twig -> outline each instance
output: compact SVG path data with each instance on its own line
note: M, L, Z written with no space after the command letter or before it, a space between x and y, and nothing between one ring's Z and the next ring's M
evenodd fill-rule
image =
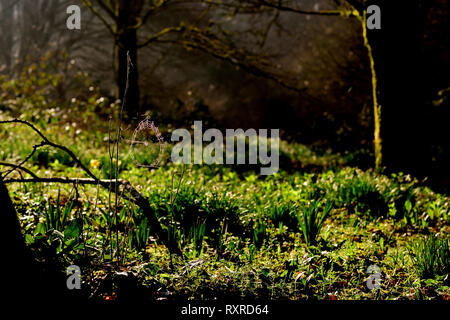
M13 178L7 179L2 182L7 183L18 183L16 182L25 183L54 183L69 184L90 185L96 185L98 184L103 186L104 188L109 189L110 184L114 184L118 183L120 185L125 185L129 183L129 182L125 180L121 180L115 181L117 180L102 179L102 180L87 178L71 178L55 177L45 178L39 177L33 174L34 178Z
M174 204L179 192L180 186L181 186L184 175L185 169L185 165L183 162L182 174L181 172L180 178L175 195L173 197L174 183L174 178L176 174L175 170L172 175L171 192L170 199L171 197L171 224L169 230L169 246L172 246L171 241L174 236L174 225L175 225L174 221L173 212ZM171 252L169 252L170 256L171 267L173 270L173 261Z
M3 166L10 167L14 168L13 171L19 169L23 171L28 174L34 178L38 178L38 176L30 170L21 166L20 164L13 164L5 162L0 162L0 166Z
M109 169L109 173L110 187L108 190L108 234L107 238L109 239L110 247L110 253L111 261L113 256L112 247L112 234L111 230L112 228L112 224L110 219L111 207L111 195L112 187L113 157L113 156L115 141L113 146L113 150L111 150L111 128L112 116L111 114L109 118L108 137L108 151L110 164Z
M92 178L95 179L99 179L79 160L71 150L66 147L52 142L48 140L48 138L43 135L40 130L39 130L32 124L26 121L18 119L12 119L14 120L10 120L0 121L0 124L5 124L18 123L23 124L29 127L35 131L43 140L39 145L35 145L38 147L46 145L59 149L67 153L76 163L76 164ZM30 156L28 156L27 159L28 160ZM22 165L23 163L19 164Z
M149 203L149 200L135 189L128 181L120 179L115 179L103 180L96 177L75 155L75 154L66 147L57 144L52 142L40 132L37 128L27 121L17 119L0 121L0 124L7 124L16 123L23 124L31 128L42 138L46 145L59 149L67 153L84 172L92 178L68 178L60 177L46 178L38 177L34 174L31 174L33 178L18 179L14 178L4 180L3 183L12 183L16 182L29 183L35 183L39 182L44 183L53 183L74 184L74 183L86 185L100 185L104 188L110 190L118 184L122 185L129 195L124 195L124 198L134 203L142 209L144 215L148 218L154 232L159 239L170 248L167 239L167 232L162 227L159 221L155 215ZM172 248L174 252L180 254L181 252L176 248ZM18 169L22 168L22 166L13 165Z
M11 173L20 167L32 157L38 148L45 145L45 142L40 142L42 143L33 146L33 151L23 160L18 164L11 167L13 168L9 170L0 178L4 179Z
M126 105L127 100L127 96L129 88L129 78L131 67L133 67L130 56L129 51L127 51L127 72L126 85L120 112L119 115L117 127L116 142L116 157L115 174L115 178L117 182L119 174L119 151L121 132L121 127L123 115L123 111ZM117 261L121 260L120 259L119 236L118 225L117 227L118 221L118 186L116 182L115 187L115 212L116 234L116 245Z

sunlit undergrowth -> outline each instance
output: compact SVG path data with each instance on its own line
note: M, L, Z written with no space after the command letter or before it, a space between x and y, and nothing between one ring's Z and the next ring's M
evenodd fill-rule
M135 166L129 154L129 145L125 140L121 147L118 165L120 178L129 180L137 190L148 197L153 212L170 234L170 241L181 249L182 255L171 254L155 235L147 219L132 202L120 197L115 218L115 197L104 189L93 186L61 185L48 183L28 184L13 183L8 186L18 211L26 241L42 263L54 263L63 268L71 264L78 264L83 270L83 288L93 300L114 300L135 295L142 299L173 299L181 297L207 299L226 297L246 297L296 299L446 299L450 298L448 267L448 242L450 199L423 186L411 176L400 173L388 176L371 170L366 171L346 166L345 158L328 153L319 155L304 145L281 142L281 155L287 160L278 173L272 176L261 176L258 171L226 166L188 165L173 205L172 177L182 169L166 160L159 169L140 168ZM68 146L93 172L103 178L110 178L111 170L108 155L108 123L84 120L66 121L62 118L38 123L39 128L58 143ZM42 147L25 166L41 177L84 177L83 173L65 153ZM25 158L39 141L28 129L16 125L0 127L0 161L17 162ZM376 264L382 271L381 289L372 291L366 286L367 268ZM124 131L125 139L130 135L131 128ZM309 226L305 225L308 215L312 217ZM434 240L420 241L425 236ZM433 246L440 247L435 255ZM20 177L16 172L9 177Z

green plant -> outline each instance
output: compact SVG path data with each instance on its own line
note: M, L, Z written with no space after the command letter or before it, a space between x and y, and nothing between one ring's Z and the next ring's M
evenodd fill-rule
M333 206L333 202L327 201L323 206L322 201L313 200L308 207L302 206L301 213L297 211L296 216L301 230L305 241L308 246L317 244L317 237L319 233L328 214Z
M256 246L253 244L252 244L248 247L248 251L249 253L247 257L249 262L253 262L256 256L257 252L258 251Z
M205 225L204 235L209 244L216 246L220 246L223 241L223 235L226 233L236 234L241 233L243 229L240 222L238 212L238 208L234 201L224 194L220 195L214 193L208 194L203 190L199 190L183 184L180 188L173 204L173 213L172 210L170 192L155 192L150 195L152 206L156 216L158 216L162 224L168 228L172 223L172 216L174 226L169 235L172 242L180 247L192 241L192 231L199 227L198 221L202 221Z
M274 205L271 205L268 209L269 213L268 215L268 219L272 221L272 223L276 226L280 225L280 223L286 226L293 228L296 226L296 221L297 223L295 216L291 214L292 210L292 206L288 203L278 203Z
M448 274L450 271L450 250L449 246L450 242L450 238L441 238L431 235L428 237L414 241L409 247L410 255L411 255L416 269L422 278L431 278L440 275Z
M48 231L52 229L59 231L63 231L68 223L68 219L73 207L73 202L67 203L61 211L60 202L60 193L58 193L56 206L54 206L48 201L47 205L44 210L45 224L45 231Z
M394 209L395 215L393 216L397 219L403 219L406 224L416 225L418 221L418 215L415 206L414 187L408 187L407 189L401 192L399 197L394 201L395 211Z
M448 243L416 246L417 255L407 250L408 239L422 231L447 233L450 197L417 184L405 175L395 179L373 171L365 171L355 168L330 168L332 154L322 161L316 153L307 156L306 163L317 165L324 163L327 170L306 173L310 169L289 171L281 169L275 176L262 177L250 171L239 172L233 167L188 165L186 183L182 184L171 215L171 177L176 168L172 163L163 163L159 170L150 170L132 165L132 157L120 154L122 178L130 180L147 198L151 211L169 234L172 243L182 254L178 256L171 255L142 210L127 199L129 194L126 188L118 199L116 216L114 200L109 207L108 191L95 185L78 185L79 201L72 203L62 198L63 193L72 194L75 189L70 185L61 185L61 199L56 200L57 186L39 183L27 184L12 183L8 184L28 246L41 261L62 261L73 264L84 263L83 267L95 269L100 277L122 264L103 264L115 258L114 247L120 247L120 261L134 264L133 273L150 288L161 287L175 295L199 298L241 295L262 298L362 299L369 296L366 287L356 275L367 267L364 262L375 259L391 277L388 283L396 283L378 291L376 298L446 299L450 293L448 285ZM115 166L109 167L108 147L104 140L108 132L104 120L92 123L99 129L92 138L88 130L83 130L76 138L75 151L82 154L82 163L104 177L114 176ZM24 167L43 177L54 176L81 177L79 166L71 166L63 155L44 147L39 149ZM13 163L28 156L30 150L27 130L15 126L9 130L0 130L0 160ZM55 136L61 128L46 122L38 126ZM383 216L386 202L389 206L389 219L365 219ZM300 152L292 158L298 166L305 162ZM425 281L418 280L413 267L423 270ZM325 210L325 201L333 201L335 210ZM71 143L71 135L61 135L61 143ZM97 285L95 276L90 280L86 277L86 285ZM17 171L6 177L18 179L22 176ZM76 119L78 128L84 128L84 124ZM1 171L8 170L8 166L0 165ZM298 246L305 241L310 248ZM175 281L184 273L184 281ZM29 178L26 172L21 172L24 178ZM425 224L430 228L418 229ZM327 219L332 212L334 219Z
M133 229L129 231L129 245L130 249L134 247L134 248L139 249L145 249L148 240L150 236L150 229L147 224L148 224L147 219L143 218L144 219L141 219L139 224L135 225Z
M59 191L56 202L56 206L52 205L48 200L44 210L44 222L38 223L34 232L34 237L28 234L27 243L36 245L40 244L43 246L54 249L56 254L58 254L63 251L67 253L71 252L74 249L82 249L85 245L79 241L82 234L83 226L83 221L79 218L69 220L73 206L73 201L65 205L61 210L60 199L60 195Z
M258 221L255 226L253 234L253 239L254 245L258 248L260 248L262 245L267 236L267 226L265 222L259 221Z
M385 216L389 211L388 202L380 191L378 190L376 185L367 178L353 178L345 183L339 190L339 200L348 207L369 217L375 218Z
M192 226L190 231L189 234L189 238L192 239L193 247L193 253L194 257L195 257L201 254L203 247L203 241L205 236L206 224L205 222L197 224L196 224Z
M444 206L444 205L437 201L430 203L427 208L427 214L430 220L433 221L440 218L447 222L450 222L449 217L450 208Z
M100 158L100 165L103 177L103 178L108 179L115 179L116 177L116 172L117 168L116 163L116 159L114 158L111 159L107 156L105 155ZM122 162L120 159L119 161L118 169L120 173L121 172L123 168Z

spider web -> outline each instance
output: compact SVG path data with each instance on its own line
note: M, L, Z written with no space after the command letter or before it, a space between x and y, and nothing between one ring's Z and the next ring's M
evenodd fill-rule
M134 163L138 166L142 167L153 168L158 168L159 163L160 163L164 148L164 140L157 126L155 126L154 122L150 120L149 116L140 122L134 131L130 145L130 153ZM133 145L143 145L146 147L148 147L155 142L149 141L141 141L136 139L139 133L145 130L150 130L153 132L159 145L159 152L157 157L153 163L149 165L138 162L135 156L133 149Z

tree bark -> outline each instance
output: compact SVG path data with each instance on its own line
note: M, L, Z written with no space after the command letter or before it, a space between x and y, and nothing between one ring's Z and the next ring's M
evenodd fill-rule
M392 171L404 170L417 175L420 168L426 168L424 132L420 129L423 122L424 108L423 86L420 53L420 41L422 25L417 0L399 0L395 1L375 0L370 2L380 6L382 14L382 25L381 30L373 30L369 32L369 40L373 45L375 62L378 79L382 121L383 159L384 164Z
M128 60L127 55L129 52L132 68L128 80L128 87L125 110L129 120L137 117L140 110L140 92L138 80L137 36L137 29L135 28L142 6L141 1L119 1L117 24L116 27L118 35L116 46L117 72L117 98L124 99L127 83L127 70Z

